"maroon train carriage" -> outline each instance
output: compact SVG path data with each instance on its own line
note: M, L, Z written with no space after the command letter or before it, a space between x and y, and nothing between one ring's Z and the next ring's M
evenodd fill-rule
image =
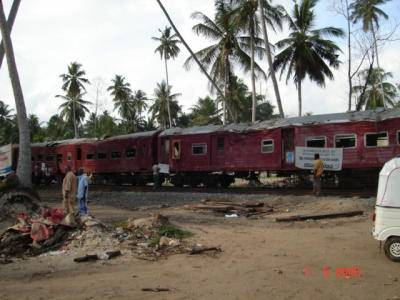
M327 177L344 182L349 178L356 179L361 184L375 183L379 170L385 162L396 156L400 153L400 110L371 112L373 111L331 114L271 120L251 125L206 126L182 129L176 128L169 129L161 133L159 139L159 162L169 165L171 182L177 186L188 185L196 186L202 183L208 186L222 185L227 186L237 178L249 178L254 172L273 171L285 176L289 176L293 174L309 175L311 171L299 169L295 165L295 157L296 147L323 148L343 148L343 158L342 169L337 172L327 172Z
M80 150L80 147L77 147L77 151L82 151L81 165L84 169L92 172L96 183L110 182L118 184L126 183L144 185L153 181L152 170L152 166L157 163L157 139L159 131L150 131L118 136L97 141L88 145Z

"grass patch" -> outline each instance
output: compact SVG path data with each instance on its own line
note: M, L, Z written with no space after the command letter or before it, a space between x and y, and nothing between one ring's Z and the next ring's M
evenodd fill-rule
M160 241L160 237L153 237L149 239L148 242L150 247L157 247L155 246L159 245Z
M158 234L159 232L160 236L165 236L170 238L181 239L188 238L194 235L193 234L193 233L189 231L180 229L174 226L170 225L163 225L165 226L161 226L158 230Z
M113 223L112 222L112 226L115 228L119 228L120 227L124 229L126 229L128 225L128 220L120 220L122 221L117 221Z

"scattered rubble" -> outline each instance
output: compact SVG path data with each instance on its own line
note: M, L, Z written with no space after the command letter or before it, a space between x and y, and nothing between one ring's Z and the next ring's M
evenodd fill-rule
M201 204L193 204L185 205L184 208L189 210L198 211L210 211L216 213L222 214L228 218L235 218L240 216L251 217L255 217L270 214L273 212L273 207L267 205L263 202L235 202L227 200L216 200L206 199L201 201Z
M350 217L362 215L365 213L362 211L360 211L356 210L358 211L338 212L323 214L303 215L297 215L285 217L281 217L275 218L276 222L283 222L302 221L315 220L326 219L337 218L346 217Z

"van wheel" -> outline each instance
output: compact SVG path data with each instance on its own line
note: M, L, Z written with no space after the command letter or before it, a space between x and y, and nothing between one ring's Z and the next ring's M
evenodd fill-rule
M384 251L386 256L391 260L395 262L400 262L400 237L392 237L388 239L387 239L384 245Z

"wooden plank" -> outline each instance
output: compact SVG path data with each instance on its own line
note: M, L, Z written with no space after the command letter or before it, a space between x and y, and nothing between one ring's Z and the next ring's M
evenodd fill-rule
M347 212L337 212L325 214L307 215L297 215L285 217L276 218L275 221L278 222L288 222L297 221L314 220L327 219L332 218L351 217L359 215L363 215L365 213L362 211L349 211Z

